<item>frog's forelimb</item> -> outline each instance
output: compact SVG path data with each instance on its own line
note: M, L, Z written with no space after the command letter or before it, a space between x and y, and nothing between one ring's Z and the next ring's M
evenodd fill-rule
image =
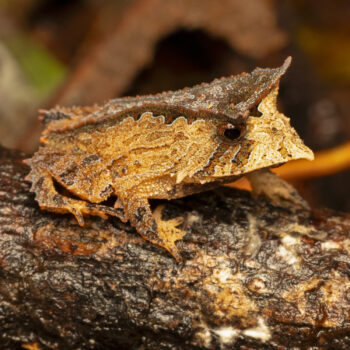
M245 175L252 187L252 195L257 196L262 195L268 198L274 204L280 206L286 206L290 208L294 207L297 208L310 209L308 203L302 198L294 187L290 184L282 179L277 175L272 172L268 169L260 169Z
M129 218L131 225L135 227L139 234L145 239L152 243L165 248L179 263L183 260L175 244L176 241L182 239L186 232L176 227L184 221L180 217L165 221L161 219L163 206L159 206L154 210L153 215L148 200L145 198L138 198L128 197L123 204L126 216Z

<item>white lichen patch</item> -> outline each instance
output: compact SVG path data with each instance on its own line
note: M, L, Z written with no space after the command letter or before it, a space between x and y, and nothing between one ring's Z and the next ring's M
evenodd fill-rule
M222 347L229 345L234 345L236 341L239 336L243 336L255 339L264 343L271 339L271 333L269 328L262 317L258 317L257 321L257 325L254 327L243 329L239 329L228 325L218 328L209 330L211 331L207 332L206 344L207 348L211 343L211 339L210 334L213 333L217 336L220 342Z
M265 323L263 318L259 316L258 321L258 326L253 328L249 328L243 331L242 334L248 337L249 337L260 340L260 341L265 342L271 339L271 335L270 331L268 327Z
M290 235L285 235L282 239L282 241L281 239L283 245L286 246L292 246L297 244L300 243L300 237L294 237Z
M276 255L281 258L289 265L295 265L299 260L299 259L291 249L287 249L282 245L280 245L277 250Z
M301 259L297 252L298 245L300 245L300 237L296 237L292 235L288 234L283 234L283 235L281 239L281 244L278 248L276 252L276 256L282 259L286 263L292 267L296 270L300 269L301 263Z
M228 281L231 277L232 276L232 272L230 268L224 268L218 269L215 270L214 275L219 281L220 284L224 284L228 282Z
M221 328L214 330L214 332L219 338L221 343L224 344L232 344L236 339L239 334L239 331L236 329L232 327L221 327Z
M322 250L340 250L341 248L341 244L337 242L333 241L324 241L326 242L322 242L321 245Z

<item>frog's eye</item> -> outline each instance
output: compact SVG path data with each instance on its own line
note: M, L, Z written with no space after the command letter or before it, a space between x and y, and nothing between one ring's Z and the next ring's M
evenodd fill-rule
M233 141L237 139L241 136L241 132L242 132L241 128L238 126L232 125L234 124L226 123L228 124L221 125L218 129L218 134L225 137L227 139L231 141Z

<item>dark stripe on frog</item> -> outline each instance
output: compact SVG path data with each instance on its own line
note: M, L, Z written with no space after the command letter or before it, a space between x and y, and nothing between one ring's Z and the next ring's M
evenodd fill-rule
M220 143L218 146L211 155L210 158L210 162L209 159L205 166L194 174L195 177L203 177L214 174L214 169L217 164L217 160L225 153L227 149L227 145L224 143Z
M100 160L100 158L97 154L93 154L88 156L83 159L82 164L85 166L89 165L95 162Z
M62 183L68 186L72 186L75 182L76 173L79 171L79 165L74 162L69 162L64 169L58 176Z
M124 110L115 114L112 113L102 117L94 119L90 119L86 122L82 123L80 120L69 124L61 128L55 128L54 124L48 126L47 131L50 135L67 133L78 134L92 130L96 130L101 131L106 128L120 124L125 119L131 117L136 121L138 121L143 113L150 112L156 117L161 115L164 116L164 124L170 124L180 117L184 117L187 121L190 124L200 119L207 119L222 122L229 122L238 125L244 124L244 118L243 116L233 121L229 118L222 114L214 113L206 110L194 111L180 106L158 105L149 104L145 105L139 106Z

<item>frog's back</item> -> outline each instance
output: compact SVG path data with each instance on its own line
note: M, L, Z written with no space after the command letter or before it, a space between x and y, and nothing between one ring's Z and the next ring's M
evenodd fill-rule
M164 92L154 95L150 95L118 98L110 101L102 106L95 105L91 107L76 107L70 108L60 107L47 111L41 111L41 118L46 125L44 135L57 131L74 130L82 125L93 124L97 125L104 121L116 116L120 119L124 119L123 111L146 111L145 107L152 109L165 110L175 108L197 112L208 112L223 115L229 118L233 121L238 118L248 110L257 105L279 81L290 65L291 59L289 56L282 66L274 69L264 69L258 68L250 73L243 73L239 75L217 79L209 83L203 83L189 88L185 88L181 90Z
M155 115L151 112L144 112L141 116L137 115L124 117L121 121L115 120L109 120L94 126L86 125L74 130L68 130L64 132L52 132L43 140L47 148L52 148L71 158L78 159L81 164L88 163L92 156L98 158L112 174L113 179L140 174L176 175L180 169L192 168L194 172L205 165L210 155L220 143L215 131L215 127L209 117L190 122L183 116L176 115L170 123L164 115Z

